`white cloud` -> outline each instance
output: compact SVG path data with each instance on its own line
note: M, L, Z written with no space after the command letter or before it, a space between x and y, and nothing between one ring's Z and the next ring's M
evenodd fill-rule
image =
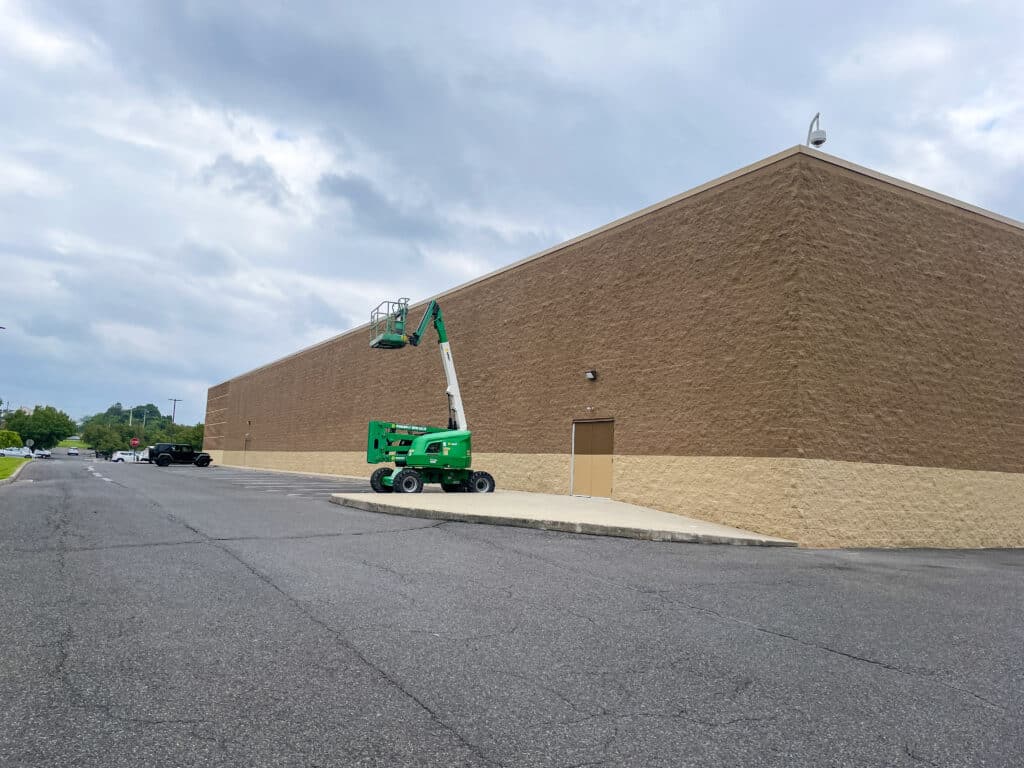
M439 266L460 282L471 280L492 270L496 265L491 264L484 258L477 254L463 251L435 249L426 247L422 250L431 263Z
M68 186L64 180L31 164L9 155L0 154L0 196L9 195L25 195L30 197L43 198L58 197L66 193Z
M908 33L888 35L880 39L864 42L842 56L829 68L832 79L843 81L867 80L872 81L905 76L920 72L928 73L945 64L954 56L955 48L953 41L946 35L929 30L921 30Z
M966 148L992 156L994 160L1016 166L1024 164L1024 88L1013 94L1000 93L992 91L963 105L949 110L946 117L952 137Z
M116 261L121 264L128 262L141 262L148 263L152 261L151 257L145 253L126 246L110 243L102 243L91 237L80 233L56 229L44 233L43 240L53 251L64 256L72 256L78 259L85 257Z
M511 25L521 32L508 38L508 44L521 47L528 55L539 58L545 71L557 78L605 90L626 85L633 89L643 86L644 79L655 73L660 79L671 73L684 79L706 71L711 55L722 41L724 16L718 3L681 3L652 1L609 6L598 16L588 18L574 9L543 6L512 14Z
M19 314L18 310L33 305L47 306L65 301L72 297L57 278L57 272L68 268L63 265L25 256L15 252L0 252L0 264L2 268L3 289L13 310L13 320L3 323L9 327L13 324Z
M283 126L244 112L205 107L182 97L157 100L140 96L99 97L93 95L79 101L79 108L85 116L86 125L101 136L161 153L177 165L185 177L194 177L219 156L225 154L245 163L263 158L302 200L303 211L315 213L318 209L315 198L316 185L321 175L331 170L349 170L355 163L343 164L336 150L300 126Z
M85 65L97 63L98 58L96 41L79 39L62 30L47 28L30 17L22 6L13 0L0 0L0 52L26 60L44 69Z
M96 338L102 346L104 354L111 360L124 365L125 370L131 370L131 364L136 362L153 363L163 363L176 356L174 347L180 347L181 334L188 319L183 317L183 324L176 327L150 328L134 322L113 320L105 320L92 323L91 328Z
M922 108L914 120L887 133L884 139L887 155L878 165L880 170L928 188L978 205L987 206L987 199L1005 189L1007 180L1024 169L1024 90L997 92L992 88L985 93L941 106L934 105L932 115Z

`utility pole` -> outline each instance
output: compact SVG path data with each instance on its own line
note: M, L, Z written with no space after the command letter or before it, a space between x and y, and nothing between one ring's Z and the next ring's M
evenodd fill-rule
M181 399L173 398L168 399L173 402L172 409L172 414L171 423L174 424L176 412L176 404L181 401Z

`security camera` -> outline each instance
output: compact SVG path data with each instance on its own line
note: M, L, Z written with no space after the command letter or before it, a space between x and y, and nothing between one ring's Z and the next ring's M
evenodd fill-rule
M826 132L820 128L820 113L816 113L809 126L807 137L807 143L809 146L820 147L826 142Z

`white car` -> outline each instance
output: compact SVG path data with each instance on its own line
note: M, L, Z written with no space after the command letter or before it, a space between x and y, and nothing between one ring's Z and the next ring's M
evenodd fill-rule
M51 451L48 449L36 449L33 455L37 458L44 458L48 459L51 458Z
M79 449L74 447L72 447L67 449L67 456L79 456Z
M139 453L131 451L125 451L115 451L112 455L110 460L113 462L128 463L135 463L141 461Z
M29 458L33 457L32 451L26 447L10 447L2 449L2 455L9 457Z

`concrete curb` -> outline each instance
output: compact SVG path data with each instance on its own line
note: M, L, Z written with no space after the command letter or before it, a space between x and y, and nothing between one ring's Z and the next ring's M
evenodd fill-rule
M650 541L751 546L797 546L796 542L779 539L766 539L750 537L702 534L653 529L519 517L512 517L394 506L378 501L355 499L350 495L335 495L329 499L333 503L372 512L403 516L481 524L511 526L582 534L618 537Z
M18 476L34 459L23 461L21 465L8 477L0 480L0 486L13 483Z

